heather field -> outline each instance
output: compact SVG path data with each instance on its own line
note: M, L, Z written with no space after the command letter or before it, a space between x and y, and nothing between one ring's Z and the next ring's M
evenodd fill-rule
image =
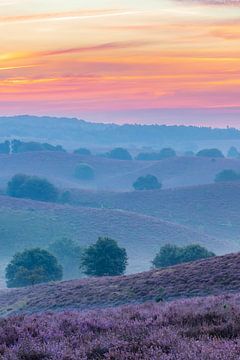
M236 254L231 254L190 263L183 264L160 270L155 270L126 276L93 278L37 285L24 288L0 291L0 315L4 316L12 314L29 313L43 311L54 311L74 309L82 310L107 307L112 307L127 304L135 304L143 303L147 301L156 301L160 299L169 300L198 296L217 295L232 293L236 293L240 291L240 253Z
M227 295L218 297L211 297L158 304L150 303L142 305L135 305L112 309L84 312L77 312L47 313L36 315L11 317L0 320L0 352L2 360L36 359L63 360L69 359L74 360L160 360L238 360L240 351L240 295L231 296Z

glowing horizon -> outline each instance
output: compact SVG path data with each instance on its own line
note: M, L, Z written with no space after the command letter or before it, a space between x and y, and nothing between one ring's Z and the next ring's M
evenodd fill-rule
M147 2L139 0L112 2L105 0L94 0L86 7L86 2L81 0L57 1L42 0L41 4L35 0L5 0L0 3L1 48L0 57L0 115L31 114L77 117L95 121L118 122L132 122L187 123L219 126L228 125L240 127L240 4L238 0L198 0L151 0Z

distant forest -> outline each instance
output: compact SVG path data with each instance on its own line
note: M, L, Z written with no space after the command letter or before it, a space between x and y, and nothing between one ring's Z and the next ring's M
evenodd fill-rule
M16 116L14 117L0 117L0 126L1 130L0 137L4 139L14 138L43 139L51 141L72 141L85 143L90 142L103 145L118 144L128 144L157 145L162 143L167 140L172 142L177 141L223 140L236 140L240 139L240 130L233 128L220 129L207 127L183 126L149 125L139 125L135 124L127 125L123 125L96 123L92 123L74 118L37 117L33 116Z

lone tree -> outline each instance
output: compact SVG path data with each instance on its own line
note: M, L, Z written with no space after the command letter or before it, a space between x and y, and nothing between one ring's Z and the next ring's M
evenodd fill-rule
M107 154L108 157L113 159L124 160L132 160L132 157L130 153L125 149L120 147L112 150L108 153Z
M36 249L26 250L21 253L15 254L13 258L6 268L6 273L7 285L9 288L16 287L20 287L53 281L62 280L62 267L58 263L56 258L51 254L47 251L39 248L34 248Z
M240 181L240 173L238 173L235 171L230 169L226 169L217 174L215 178L215 182L225 182Z
M204 149L200 151L195 155L199 157L203 157L220 158L224 158L224 157L223 153L218 149L215 148L211 149Z
M194 261L211 257L215 256L215 254L209 251L205 248L197 244L194 244L183 247L179 247L175 245L168 244L161 247L159 251L152 262L153 266L156 268L163 268L175 265L182 263Z
M94 244L85 249L81 258L81 267L86 275L93 276L114 276L121 275L125 272L127 264L127 254L125 248L120 248L115 240L105 237L106 238L99 237L98 241Z
M29 176L22 174L17 174L8 182L7 193L11 196L21 198L28 198L34 200L44 201L49 202L53 202L57 201L59 193L56 187L48 181L48 180L34 176Z
M149 175L139 177L133 184L133 188L136 190L150 190L161 189L162 185L158 180L156 176L152 175L149 174Z
M82 249L77 243L70 239L64 238L59 240L58 240L49 245L48 250L51 253L57 258L58 262L62 265L63 269L64 280L65 279L69 279L78 278L81 274L81 273L79 269L80 258L81 260Z
M85 163L82 163L78 165L75 170L75 177L81 180L93 180L95 175L94 172L93 168L89 165Z
M236 147L232 146L229 150L227 156L230 158L238 158L240 154L239 153Z
M160 151L159 155L160 159L163 159L175 157L177 156L175 150L171 148L164 148Z
M91 156L91 151L89 149L85 148L79 148L75 150L74 149L74 154L76 154L84 156Z

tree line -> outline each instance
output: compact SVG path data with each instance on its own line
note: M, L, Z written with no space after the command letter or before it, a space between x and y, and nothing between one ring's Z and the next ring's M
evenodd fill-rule
M128 264L128 258L126 249L120 247L116 241L107 237L99 237L97 242L83 249L74 241L67 239L63 239L55 242L49 245L48 249L35 248L26 250L15 254L6 269L6 275L7 285L9 288L16 287L20 287L55 281L61 281L64 275L64 279L72 279L84 276L95 276L95 277L124 275ZM152 266L157 269L197 260L205 259L216 255L198 244L194 244L183 247L168 244L161 247L152 262Z

